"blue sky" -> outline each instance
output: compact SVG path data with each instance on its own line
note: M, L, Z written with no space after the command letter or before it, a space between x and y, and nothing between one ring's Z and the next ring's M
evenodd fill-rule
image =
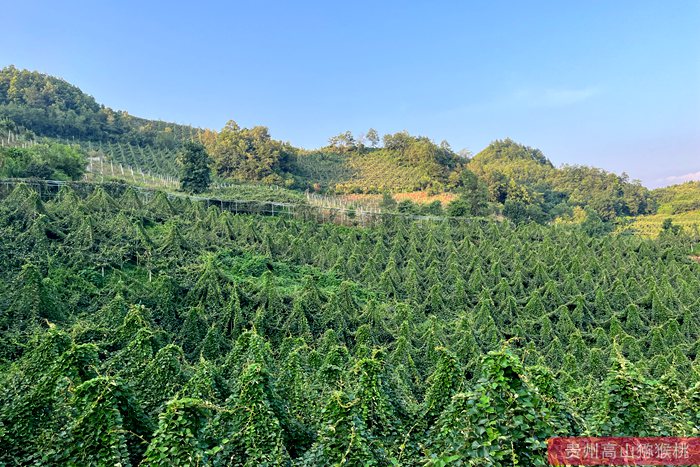
M626 173L652 187L700 177L700 0L625 1L621 0L552 1L312 2L196 2L77 1L54 2L25 0L3 4L0 34L0 64L41 71L64 78L111 107L136 115L219 129L231 118L243 126L266 125L274 137L308 148L324 146L329 136L347 130L359 133L372 126L381 133L405 130L477 152L493 140L508 137L541 149L555 164L580 163Z

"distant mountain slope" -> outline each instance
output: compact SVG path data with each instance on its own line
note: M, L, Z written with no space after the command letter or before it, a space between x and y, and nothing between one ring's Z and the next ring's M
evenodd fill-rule
M441 192L450 188L450 174L461 168L464 161L458 160L455 154L444 150L439 154L440 149L431 142L421 141L413 144L414 148L406 151L385 148L355 154L348 161L348 165L353 169L355 176L352 180L336 185L336 191L344 193L360 192L378 193L388 191L401 193L428 189L434 192Z
M652 195L658 205L658 214L678 214L700 210L700 181L689 181L689 182L658 189L652 191Z
M645 236L655 236L659 234L666 219L670 219L674 225L680 226L688 232L697 232L700 228L700 181L692 181L654 190L650 194L656 206L656 214L635 217L631 229Z
M28 129L40 136L83 140L158 146L172 149L186 139L190 139L201 130L189 126L134 117L123 111L117 111L100 104L96 100L65 80L42 73L16 69L13 65L0 70L0 120L10 120L18 127Z
M318 184L339 194L352 193L379 193L387 191L401 193L423 190L442 192L456 186L457 179L456 174L463 166L466 161L447 148L439 146L427 138L414 136L402 132L385 136L385 144L383 148L371 148L358 144L341 147L330 146L319 151L301 152L297 155L294 173L307 183Z
M519 183L535 184L540 182L554 170L553 164L544 155L540 150L519 144L510 139L493 141L489 146L474 156L469 163L469 168L478 175L484 177L497 172Z

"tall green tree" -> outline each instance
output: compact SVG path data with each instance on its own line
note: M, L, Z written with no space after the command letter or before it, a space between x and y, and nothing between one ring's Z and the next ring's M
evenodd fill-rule
M370 143L373 148L377 147L377 146L379 142L379 137L378 133L374 128L370 128L367 132L366 137L367 139Z
M465 168L462 171L460 179L461 186L460 190L460 197L448 205L447 211L448 215L456 217L475 216L484 216L487 212L487 208L488 192L485 184L471 171Z
M180 178L181 188L185 191L191 193L200 193L206 191L209 187L211 183L211 170L210 166L212 161L203 145L197 142L186 142L183 147L178 157L178 161L180 165Z

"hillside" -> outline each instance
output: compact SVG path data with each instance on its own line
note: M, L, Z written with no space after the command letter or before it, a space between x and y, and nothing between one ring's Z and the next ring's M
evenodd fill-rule
M632 236L592 237L576 226L522 226L493 222L432 222L393 218L359 229L290 216L239 215L181 197L140 193L126 185L109 191L100 186L41 194L21 185L0 193L0 463L28 464L39 458L45 464L199 465L435 465L487 456L495 466L546 464L546 439L558 435L658 434L685 435L700 431L700 318L697 305L700 292L700 264L688 259L689 239L672 235L656 241Z
M575 219L577 210L588 210L607 222L615 222L618 218L654 213L655 205L648 190L638 181L630 181L626 174L618 175L597 168L579 165L556 167L540 151L507 139L495 141L473 158L467 166L483 182L489 201L502 205L502 212L515 220L534 220L540 222Z
M459 164L456 156L425 138L411 136L404 132L384 137L390 143L381 149L366 148L355 145L329 147L322 151L304 151L273 139L265 127L241 128L233 121L219 131L205 131L177 124L142 119L97 103L95 99L64 80L40 73L17 69L11 66L0 70L0 130L20 133L27 130L36 135L78 142L87 149L99 152L113 162L141 170L172 176L176 173L175 152L182 141L195 138L203 141L217 162L216 171L223 178L281 184L295 184L297 188L311 188L317 185L325 189L351 192L410 191L432 187L435 191L444 189L450 172Z
M657 206L656 213L651 215L645 215L634 218L629 228L642 235L651 236L657 236L662 229L663 222L670 219L674 225L680 226L687 232L697 232L700 227L700 182L690 182L653 190L651 193L652 199Z
M457 175L466 161L461 158L448 147L436 144L429 138L411 135L406 132L383 135L384 147L368 147L356 141L350 133L341 135L343 143L333 142L340 137L331 138L331 145L318 151L303 151L297 154L295 174L308 181L337 194L356 193L375 194L384 192L401 193L422 190L427 190L438 193L455 186Z
M658 206L657 214L674 215L700 210L700 181L691 181L685 183L657 189L652 191L652 196Z
M519 184L535 185L550 176L555 169L550 160L546 158L540 150L519 144L509 139L495 141L486 148L475 155L469 162L469 168L478 175L484 178L499 176L504 176L509 180L513 180Z
M588 465L700 465L700 180L654 189L659 183L698 179L700 84L700 0L669 2L389 2L62 2L3 2L0 75L0 467L532 467Z
M220 130L202 130L160 121L149 121L106 107L67 82L48 75L8 67L0 70L0 145L42 141L79 144L102 180L105 176L125 179L134 183L150 183L164 187L174 187L180 170L176 160L182 141L196 139L203 143L212 159L215 182L222 186L230 183L277 186L299 191L307 190L346 197L350 195L380 195L388 191L406 212L449 210L453 215L502 216L515 222L564 223L599 218L607 224L623 224L627 218L639 218L633 230L654 234L666 215L671 215L682 227L692 228L700 198L698 190L685 187L651 192L625 174L617 175L597 168L577 165L557 167L539 150L508 139L495 141L470 159L454 152L446 142L438 144L428 138L402 132L380 136L373 129L356 137L348 132L330 138L328 146L315 150L305 150L274 138L266 127L241 128L235 121L230 121ZM406 199L426 204L425 208L408 205ZM426 207L435 200L442 201L439 206ZM398 209L398 205L385 205L383 209Z
M154 146L174 149L184 140L196 137L200 130L184 125L144 119L132 116L123 111L116 111L98 103L95 99L64 80L46 74L16 69L13 65L0 69L0 128L3 120L11 122L14 129L27 129L40 136L79 140Z

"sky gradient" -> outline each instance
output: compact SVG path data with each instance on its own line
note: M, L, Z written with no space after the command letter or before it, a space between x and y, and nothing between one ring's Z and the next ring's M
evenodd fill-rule
M231 118L243 126L268 125L272 136L306 148L324 146L330 136L348 130L358 134L372 127L383 133L406 130L477 153L491 141L508 137L542 150L555 164L586 164L629 175L651 187L700 178L700 0L542 2L538 1L330 2L135 2L54 2L25 0L3 4L0 34L0 66L11 65L61 76L106 105L138 116L219 129Z

